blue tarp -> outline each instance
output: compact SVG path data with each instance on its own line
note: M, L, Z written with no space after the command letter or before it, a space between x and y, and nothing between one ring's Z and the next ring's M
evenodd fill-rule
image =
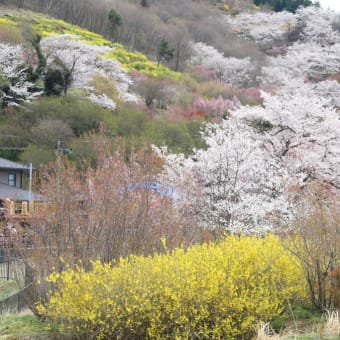
M126 185L125 190L131 191L130 190L146 189L150 190L159 195L162 197L166 197L175 200L179 200L181 197L179 193L175 187L173 186L166 186L158 182L138 182L134 183L130 183Z

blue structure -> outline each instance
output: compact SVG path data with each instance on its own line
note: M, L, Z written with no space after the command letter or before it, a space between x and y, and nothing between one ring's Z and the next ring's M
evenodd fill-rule
M162 197L166 197L171 199L174 200L180 200L182 196L178 193L177 189L173 186L166 186L158 182L137 182L135 183L131 183L126 185L125 190L129 190L127 191L134 190L143 189L150 190L156 194L157 194Z

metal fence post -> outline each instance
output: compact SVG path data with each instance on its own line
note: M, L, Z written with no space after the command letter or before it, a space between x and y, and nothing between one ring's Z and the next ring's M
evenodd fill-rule
M9 281L10 277L10 257L8 253L7 260L7 281Z

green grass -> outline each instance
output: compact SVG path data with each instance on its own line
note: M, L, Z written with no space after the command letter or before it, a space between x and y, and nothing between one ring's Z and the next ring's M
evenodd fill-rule
M8 281L4 279L0 279L0 301L4 300L5 299L15 293L19 290L19 286L17 282L13 280L10 280Z
M0 340L8 340L21 339L27 336L30 336L38 334L43 335L47 333L46 328L46 324L38 320L34 315L28 314L9 314L0 316Z

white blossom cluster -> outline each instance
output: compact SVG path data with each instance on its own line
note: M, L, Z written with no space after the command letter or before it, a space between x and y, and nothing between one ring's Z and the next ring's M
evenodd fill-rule
M100 105L111 110L112 111L114 111L117 107L116 103L105 94L97 95L93 93L90 93L89 98L92 102Z
M297 29L298 30L300 40L317 43L328 44L339 42L339 36L331 25L338 20L338 16L335 12L312 6L309 7L300 7L295 14L284 11L280 12L253 12L251 13L243 12L236 16L226 16L227 22L233 29L235 33L249 40L256 42L261 48L266 49L271 47L280 42L284 41L287 37L287 35Z
M311 5L310 7L300 8L297 10L295 15L297 20L297 24L302 28L302 31L300 37L304 42L311 42L320 44L325 45L329 45L334 44L340 42L340 37L338 33L333 29L332 25L335 21L339 20L339 16L333 11L315 7Z
M322 45L312 42L297 42L289 48L287 54L268 58L269 60L268 65L262 68L262 79L264 84L274 86L278 86L289 83L294 78L301 78L305 80L319 81L328 76L336 74L340 71L340 43L329 46Z
M245 87L250 86L256 82L256 70L257 72L256 64L249 57L243 58L226 57L213 47L200 42L192 45L193 55L188 62L192 65L201 65L210 70L213 70L217 78L227 83L239 86L243 86Z
M323 100L324 106L331 107L340 107L340 95L339 97L340 89L340 83L335 80L327 80L316 82L307 82L300 78L292 78L288 81L287 81L281 89L280 92L286 93L288 95L296 95L304 97L315 98L319 98Z
M226 16L229 23L237 34L247 39L254 41L261 48L265 50L272 55L278 55L275 57L267 57L267 63L262 69L262 77L263 85L268 86L280 86L289 83L292 79L299 78L306 80L319 81L329 76L340 72L340 33L335 29L333 24L340 20L339 15L332 11L311 6L304 8L299 8L294 15L285 11L276 13L263 13L259 12L251 13L242 13L236 16ZM296 41L292 42L288 36L296 31L295 36Z
M24 54L24 48L20 45L13 45L2 43L0 43L0 58L1 72L6 78L10 80L23 81L25 76L25 72L27 68L27 65L25 65Z
M301 187L317 179L340 189L340 124L339 115L334 108L327 106L327 101L299 93L293 94L282 91L274 96L264 93L264 106L242 107L235 110L230 118L221 124L207 125L203 135L207 146L207 150L196 150L192 156L187 158L182 155L169 155L162 153L167 162L165 174L169 181L183 190L199 209L197 211L204 227L221 227L234 232L256 232L258 227L267 231L275 222L275 217L288 221L290 216L290 203L289 198L290 190L297 185Z
M229 231L254 233L270 229L276 224L277 219L289 225L293 203L292 195L296 187L301 189L316 181L326 183L335 190L340 190L340 115L338 110L340 102L340 83L329 77L340 73L340 56L339 33L330 26L335 15L321 9L299 9L295 15L284 13L272 14L275 19L281 16L287 21L279 20L277 26L293 24L293 16L302 38L288 46L286 54L267 58L267 65L262 68L262 85L272 87L272 94L262 92L263 104L259 106L243 106L234 110L229 118L220 124L208 125L203 132L203 137L207 146L206 150L195 150L192 156L167 154L163 149L161 153L167 164L163 177L186 193L185 199L196 207L196 213L204 228L222 227ZM215 50L208 46L196 44L197 56L195 62L215 69L223 57ZM271 31L267 36L248 23L248 33L253 34L254 40L279 39L279 32L277 37L273 37ZM253 14L253 22L259 24L271 14ZM249 15L235 16L241 26L246 24ZM328 37L324 39L324 32L328 32Z
M255 232L259 223L261 227L268 226L264 221L269 211L273 211L283 207L283 202L272 197L282 197L285 173L279 159L275 159L266 149L262 140L246 124L235 118L231 118L220 125L214 124L207 124L204 134L204 139L207 145L207 150L197 150L192 157L186 158L182 155L168 155L163 154L167 161L166 174L180 190L185 193L185 198L194 205L202 227L209 228L221 227L233 232Z
M29 101L35 97L42 94L42 92L38 92L32 93L28 89L34 85L33 83L26 81L26 77L27 65L25 62L25 52L24 48L20 45L13 45L2 43L0 43L0 67L1 73L9 82L10 95L8 95L9 105L17 105L16 101L10 99L20 98L20 100Z
M136 101L138 100L135 94L128 91L132 83L131 79L118 61L105 57L114 47L90 45L80 41L78 36L65 34L66 35L54 35L42 39L41 44L43 53L47 60L47 65L52 64L57 56L69 69L73 68L72 75L72 86L84 89L88 91L90 99L98 104L113 110L116 108L116 104L104 94L95 94L94 88L90 85L93 78L97 75L105 76L115 82L121 100L126 101ZM18 97L25 101L29 101L43 93L42 91L29 91L30 88L34 87L34 84L26 81L28 65L26 61L25 53L28 53L22 45L12 45L0 43L0 68L3 76L9 80L12 97ZM11 101L8 105L15 105L15 101Z
M287 34L290 31L294 29L297 23L297 18L291 13L283 11L281 12L259 12L251 13L243 12L236 16L226 16L227 21L232 27L235 33L247 39L255 42L263 49L267 49L273 47L277 42L285 39Z
M90 45L80 41L76 35L65 34L63 35L50 36L42 40L42 47L44 52L48 57L48 62L51 63L57 57L65 63L70 69L74 64L73 79L73 86L76 87L86 89L91 93L94 89L90 84L96 74L111 78L117 85L117 89L122 100L137 101L137 97L128 91L132 81L125 70L121 66L120 62L104 57L114 48L106 46ZM106 107L115 107L113 102L109 104L107 96L103 95L98 96L92 93L90 99Z

